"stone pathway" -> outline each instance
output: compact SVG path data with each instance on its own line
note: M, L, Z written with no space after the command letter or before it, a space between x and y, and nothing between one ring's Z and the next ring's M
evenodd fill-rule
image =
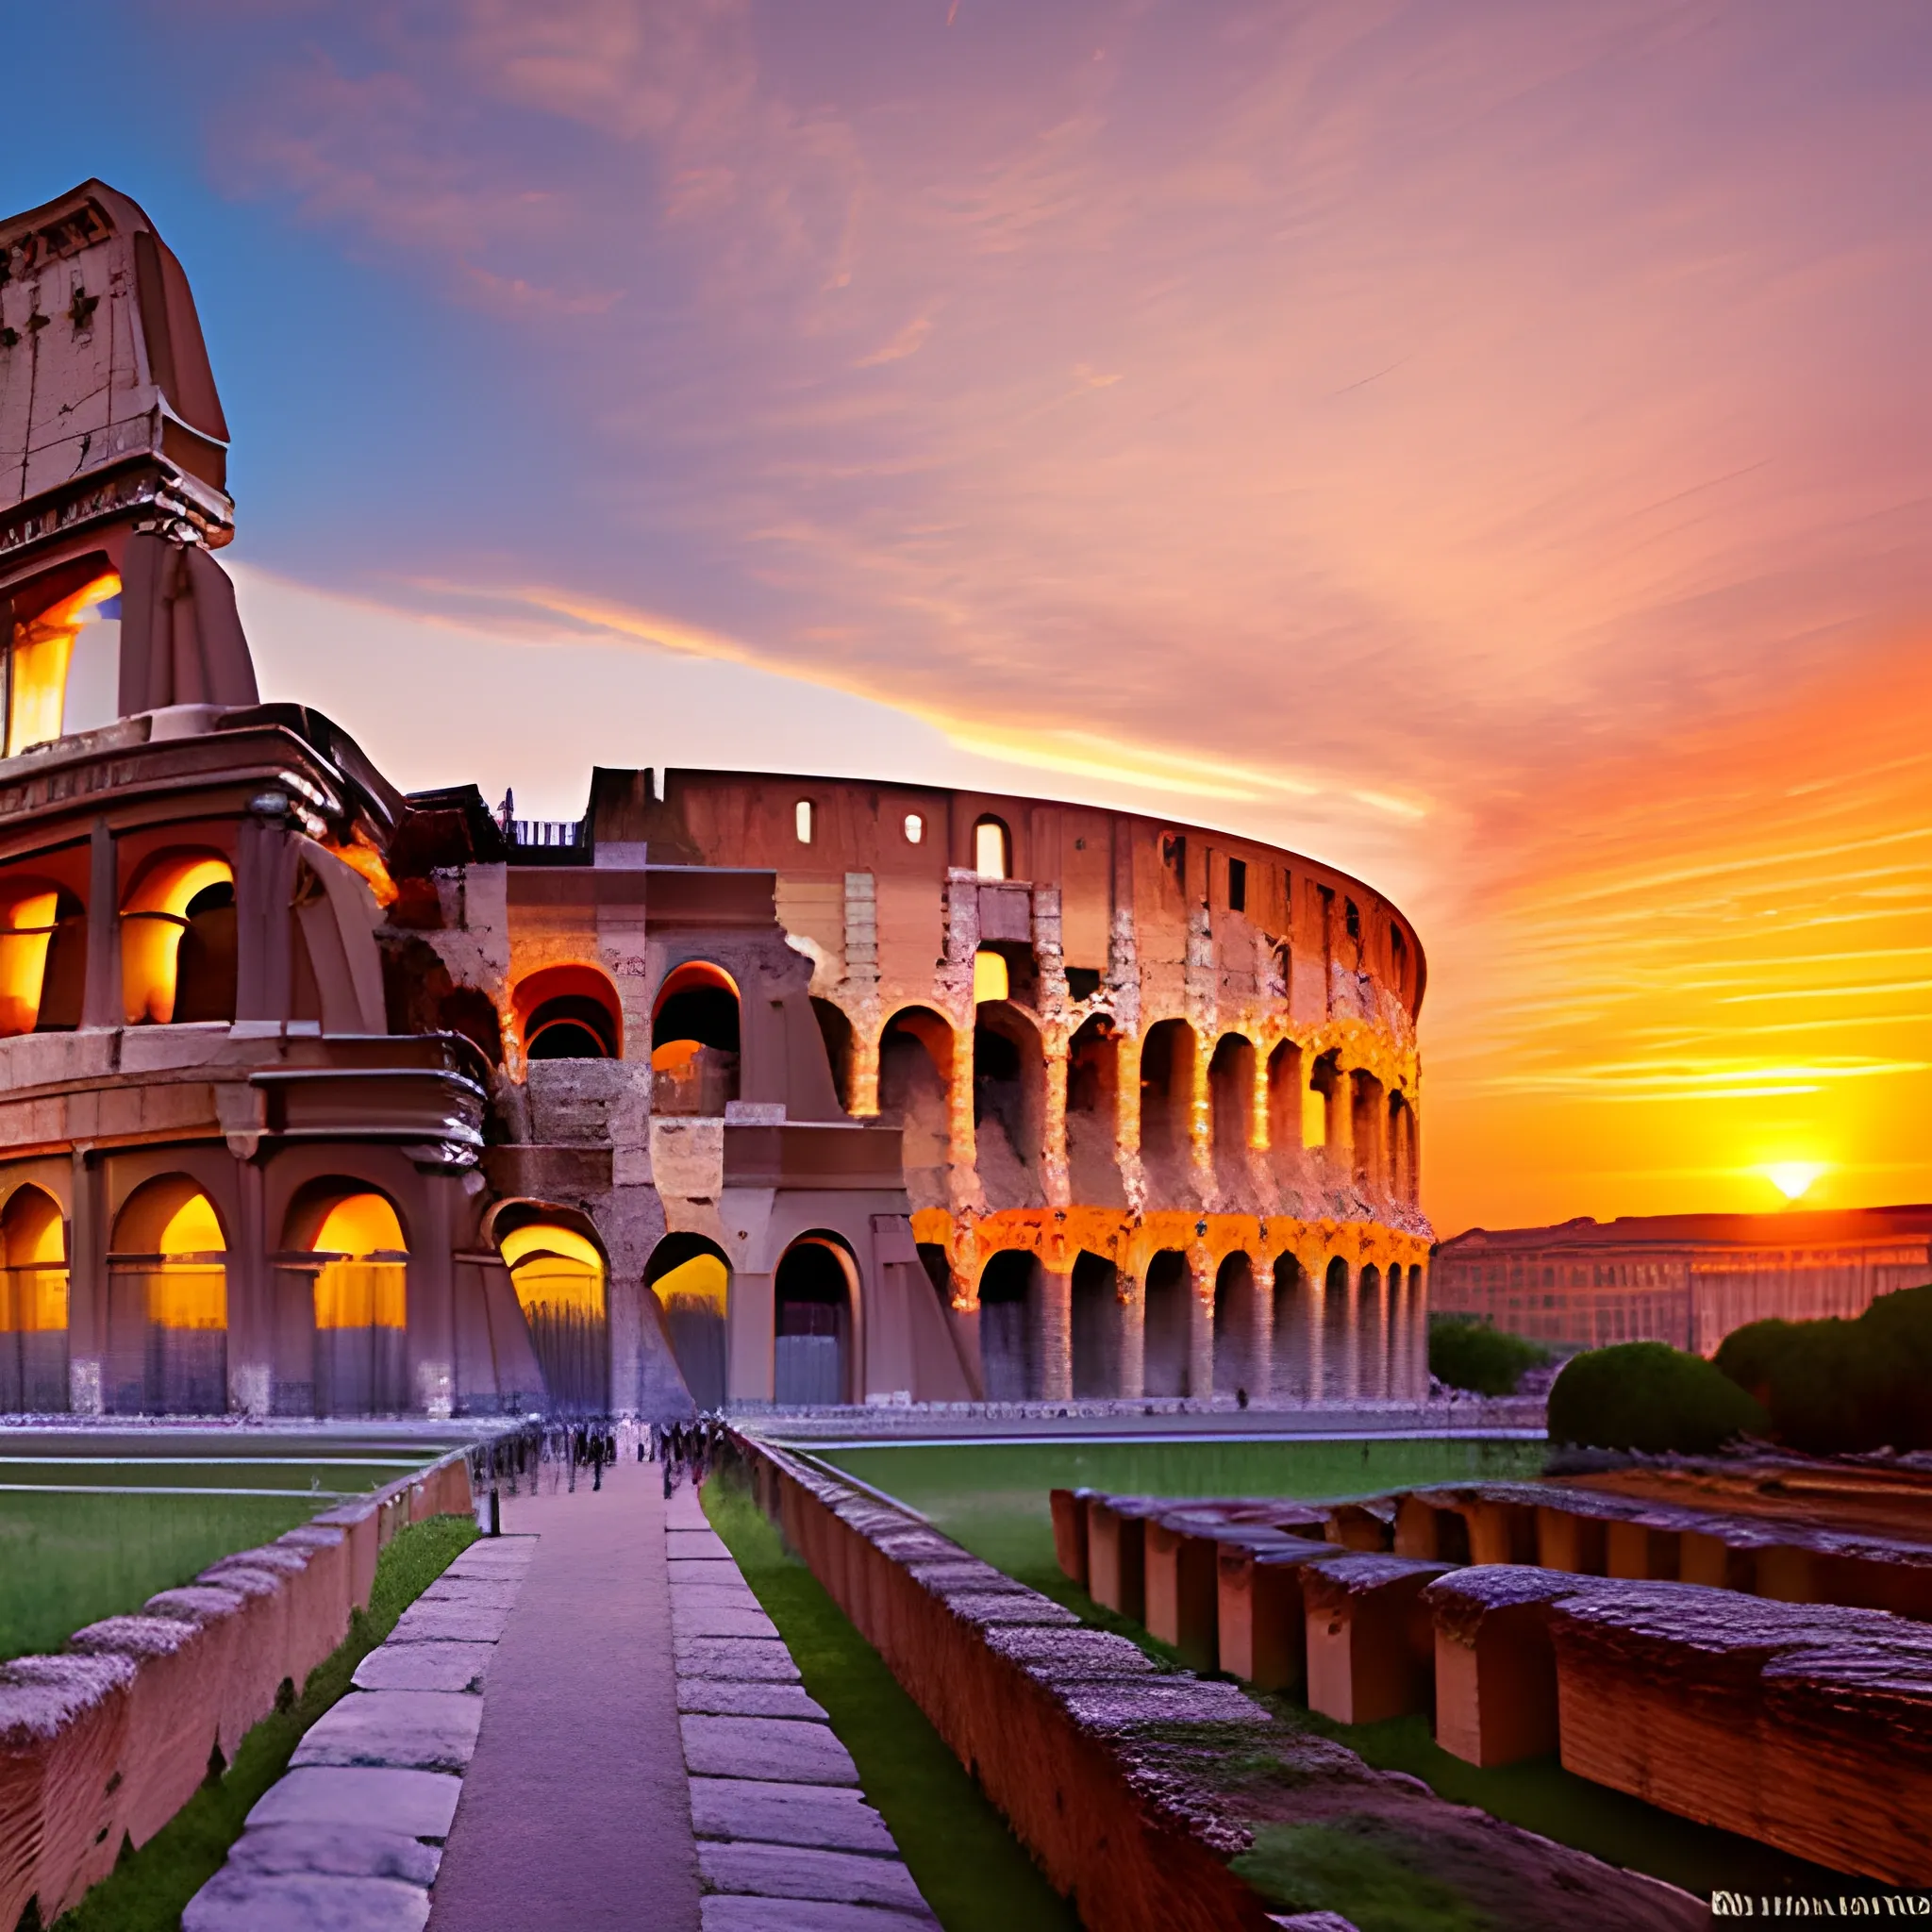
M706 1519L695 1492L687 1486L666 1507L666 1536L678 1710L698 1867L703 1878L702 1932L911 1932L915 1926L937 1927L881 1817L863 1798L853 1760L831 1730L824 1710L807 1695L787 1647Z
M353 1680L356 1687L308 1730L283 1776L254 1807L224 1867L191 1901L182 1918L183 1932L420 1932L430 1917L430 1893L479 1734L484 1682L531 1561L535 1539L525 1536L480 1541L463 1553L401 1617L388 1641L362 1659Z

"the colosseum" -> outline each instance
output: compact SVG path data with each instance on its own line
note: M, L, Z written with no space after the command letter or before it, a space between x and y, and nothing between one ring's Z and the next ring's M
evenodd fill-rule
M679 1405L1193 1395L1371 1398L1421 1392L1428 1230L1417 1206L1421 945L1403 916L1363 884L1294 854L1174 822L1044 801L804 776L596 771L580 822L530 824L467 787L403 795L333 723L298 705L261 703L230 583L213 555L232 535L225 424L185 275L135 203L96 182L0 227L0 632L8 643L0 862L0 1409L310 1413L675 1407Z

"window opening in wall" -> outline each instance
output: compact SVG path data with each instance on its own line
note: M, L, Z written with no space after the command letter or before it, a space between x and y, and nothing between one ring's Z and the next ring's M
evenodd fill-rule
M1345 926L1348 937L1353 941L1359 941L1361 934L1360 912L1355 902L1351 899L1344 901Z
M797 841L802 844L809 844L813 841L814 830L814 806L811 800L799 800L794 807L794 825Z
M85 976L86 924L84 909L74 893L46 880L28 878L10 881L5 890L8 900L0 911L0 1037L34 1031L65 1030L77 1025Z
M66 715L71 673L81 630L108 613L118 618L121 579L108 572L29 619L11 625L8 666L5 746L7 756L59 737L69 728ZM86 728L104 721L81 714L73 728ZM83 714L94 708L85 703L75 709Z
M1005 879L1011 875L1011 853L1009 833L1005 824L996 818L987 817L979 820L974 826L974 870L982 877Z
M1070 997L1076 1002L1085 1002L1093 998L1098 992L1102 975L1097 969L1071 967L1064 970Z
M212 854L163 852L144 864L122 911L121 935L125 1014L128 1024L233 1019L236 979L237 938L232 869L225 858Z
M51 1196L30 1184L16 1189L0 1216L0 1413L65 1411L70 1406L68 1360L69 1285L65 1229L59 1208Z
M600 1249L580 1231L557 1223L527 1222L500 1237L498 1244L528 1328L551 1408L569 1414L605 1413L609 1406L608 1344L605 1260Z
M781 1407L841 1404L852 1400L849 1379L852 1324L849 1281L840 1251L824 1238L807 1238L793 1243L781 1259L774 1282L774 1399Z
M1401 929L1391 923L1391 948L1394 978L1398 993L1406 995L1407 988L1407 944Z
M1227 888L1227 907L1232 911L1245 911L1247 900L1247 866L1245 860L1231 858L1228 862Z
M917 845L923 842L924 828L924 821L920 813L908 813L903 820L904 836L909 844Z
M1184 836L1170 832L1161 834L1161 860L1173 873L1178 887L1184 891L1187 867L1187 843Z
M975 1004L1007 1000L1010 995L1010 974L1008 961L1002 954L990 949L981 949L975 954L974 972L974 991Z
M728 1102L739 1097L741 1032L738 988L727 974L709 962L689 961L675 969L666 979L655 1006L652 1035L653 1107L659 1113L721 1118Z

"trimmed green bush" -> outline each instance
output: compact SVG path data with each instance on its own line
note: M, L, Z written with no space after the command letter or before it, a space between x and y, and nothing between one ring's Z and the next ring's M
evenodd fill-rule
M1431 1319L1428 1342L1428 1372L1447 1386L1494 1397L1514 1393L1524 1372L1547 1364L1551 1353L1541 1345L1507 1332L1496 1330L1484 1320L1454 1316Z
M1776 1439L1792 1447L1819 1454L1857 1453L1889 1446L1901 1452L1932 1447L1932 1285L1881 1296L1854 1321L1834 1318L1796 1323L1767 1321L1749 1324L1727 1336L1715 1356L1715 1367L1765 1406Z
M1548 1407L1550 1440L1561 1443L1652 1453L1708 1454L1740 1436L1767 1434L1771 1424L1764 1408L1711 1362L1661 1342L1624 1343L1579 1355L1564 1367L1552 1389Z

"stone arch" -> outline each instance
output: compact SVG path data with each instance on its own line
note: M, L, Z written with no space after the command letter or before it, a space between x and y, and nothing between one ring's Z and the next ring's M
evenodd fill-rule
M538 1203L518 1203L496 1213L490 1223L491 1237L508 1269L544 1382L546 1403L553 1415L580 1416L605 1414L609 1405L609 1358L608 1305L608 1258L592 1224L582 1214L552 1210Z
M980 877L1003 880L1013 877L1013 853L1011 832L1005 821L994 814L983 814L976 821L974 829L974 869Z
M0 1210L0 1413L65 1411L69 1407L68 1355L69 1294L69 1253L67 1228L59 1202L47 1191L29 1181L14 1187Z
M835 1002L819 996L811 996L810 1006L825 1048L838 1104L841 1110L849 1116L852 1107L854 1053L857 1039L851 1020Z
M1038 1300L1038 1257L1028 1250L1008 1249L990 1255L982 1270L978 1289L981 1360L988 1401L1024 1401L1034 1387L1035 1374L1031 1346L1031 1313Z
M1270 1165L1278 1182L1291 1185L1300 1175L1304 1131L1302 1050L1296 1041L1285 1038L1274 1047L1267 1061L1266 1075L1270 1150Z
M1005 1002L985 1002L976 1007L974 1049L975 1137L979 1175L989 1209L1038 1208L1045 1204L1041 1169L1043 1140L1045 1083L1044 1051L1039 1028L1019 1008Z
M166 847L148 855L139 865L123 898L120 922L124 1015L128 1025L234 1020L236 996L237 936L233 866L226 855L200 847Z
M1383 1272L1375 1263L1366 1263L1359 1270L1357 1288L1357 1358L1359 1363L1357 1395L1366 1399L1385 1399L1390 1391L1390 1373L1388 1307L1383 1299L1387 1287Z
M1077 1398L1109 1397L1119 1393L1118 1328L1118 1270L1113 1261L1085 1249L1076 1256L1071 1278L1071 1327L1072 1394Z
M671 1232L655 1245L644 1272L645 1287L658 1298L667 1337L691 1401L702 1412L721 1409L726 1397L728 1314L732 1271L729 1257L717 1242L693 1232Z
M1249 1153L1254 1119L1256 1054L1253 1042L1240 1032L1228 1032L1219 1038L1209 1062L1208 1078L1212 1147L1218 1186L1228 1203L1243 1201L1253 1194Z
M43 1031L68 1030L79 1024L86 975L87 922L84 905L73 891L50 878L28 874L9 876L0 888L0 1037Z
M1272 1301L1262 1295L1251 1256L1239 1248L1224 1257L1217 1270L1214 1295L1213 1323L1214 1390L1218 1393L1266 1393L1268 1371L1264 1321L1272 1312Z
M1067 1059L1066 1136L1071 1197L1083 1205L1124 1208L1126 1197L1120 1165L1118 1142L1120 1062L1120 1039L1111 1015L1096 1012L1082 1024L1069 1043Z
M1276 1257L1272 1271L1274 1344L1273 1357L1273 1389L1277 1395L1304 1402L1311 1396L1311 1320L1312 1298L1308 1277L1298 1257L1290 1251Z
M909 1007L893 1013L881 1030L878 1051L878 1117L883 1124L901 1127L903 1163L908 1194L915 1209L946 1207L950 1137L950 1090L954 1062L954 1032L949 1023L930 1008Z
M664 979L653 1003L651 1046L654 1111L669 1114L720 1117L741 1091L741 1003L736 979L713 962L694 959L678 964Z
M1147 1396L1180 1396L1189 1394L1190 1338L1191 1281L1185 1253L1171 1249L1158 1251L1150 1259L1145 1275L1143 1330L1143 1391Z
M283 1323L308 1327L310 1341L306 1375L276 1377L276 1408L329 1416L362 1416L399 1413L410 1407L407 1360L408 1240L401 1211L391 1195L359 1178L330 1174L312 1179L295 1191L285 1212L277 1272L281 1283L276 1295L278 1368L296 1366L280 1345Z
M1321 1372L1319 1399L1354 1400L1358 1391L1358 1359L1354 1308L1351 1305L1351 1272L1345 1257L1334 1256L1327 1262L1324 1277L1322 1303Z
M816 1230L798 1236L786 1248L774 1274L774 1397L780 1407L810 1407L849 1404L855 1399L856 1363L855 1340L858 1277L855 1259L846 1242L834 1232Z
M537 969L518 980L511 998L512 1014L525 1061L540 1059L622 1058L624 1044L622 1008L614 982L600 967L580 962L564 962Z
M109 1409L116 1413L208 1414L226 1411L226 1260L229 1240L215 1202L190 1174L172 1172L148 1179L131 1192L115 1217L108 1248L108 1310L104 1397Z
M1184 1019L1165 1019L1151 1025L1142 1041L1140 1058L1141 1152L1151 1200L1170 1202L1191 1198L1192 1098L1196 1044L1193 1030Z

